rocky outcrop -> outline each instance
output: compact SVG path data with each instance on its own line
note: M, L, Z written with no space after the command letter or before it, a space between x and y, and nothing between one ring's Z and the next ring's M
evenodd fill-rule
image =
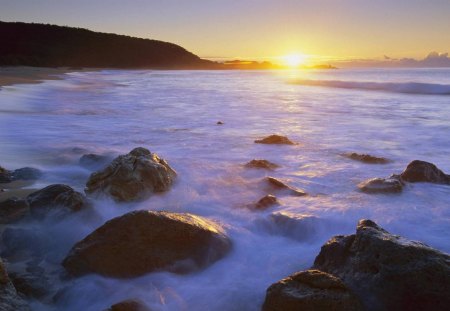
M358 224L356 234L345 236L335 236L324 245L315 260L313 268L329 273L341 279L359 298L367 310L427 310L442 311L447 310L450 303L450 256L440 252L424 244L393 235L389 233L370 220L362 220Z
M285 136L275 135L275 134L266 137L262 139L257 140L253 141L256 143L263 144L278 144L291 145L295 145L295 143Z
M2 260L0 258L0 311L28 311L30 310L27 304L17 293L9 277L5 266Z
M386 164L390 162L391 161L387 159L382 157L378 157L367 154L349 153L345 153L347 154L343 154L343 156L347 157L347 158L365 163L370 164Z
M42 172L39 170L34 168L28 167L26 167L14 170L15 171L10 171L2 167L0 167L0 183L8 183L19 180L34 180L38 179L42 176Z
M221 227L216 223L195 215L165 212L135 211L113 219L107 222L79 242L75 244L63 263L67 271L73 275L78 276L90 273L97 273L105 276L125 278L139 276L154 271L164 270L179 273L186 273L197 270L210 264L225 256L231 247L231 243Z
M77 212L89 206L88 202L84 196L67 185L55 184L46 187L29 195L26 199L30 207L31 213L34 216L43 216L51 213L64 214L68 212Z
M434 164L428 162L417 160L415 160L408 164L407 168L400 174L401 179L408 182L427 182L443 184L450 184L450 175L445 174L444 172L437 168Z
M6 200L0 203L0 224L5 224L14 222L24 218L29 214L30 210L27 200L22 200L15 197Z
M134 299L128 299L113 305L109 308L103 311L151 311L151 309L142 302L138 300Z
M262 310L265 311L296 311L300 310L305 311L330 310L337 311L358 311L363 309L359 301L356 297L339 278L324 272L316 270L309 270L296 273L271 285L267 290L265 301Z
M278 205L280 204L276 197L274 195L268 194L259 200L259 201L252 205L255 209L266 209L273 206Z
M266 177L266 179L265 179L271 188L271 189L275 190L282 191L290 195L297 196L304 196L308 194L304 191L300 189L296 189L273 177Z
M144 148L135 148L129 153L116 158L103 170L93 173L86 184L85 193L94 195L105 194L111 196L114 200L119 202L128 201L137 201L145 199L152 195L153 193L167 191L173 183L177 173L172 169L164 159Z
M358 188L362 191L368 193L398 193L402 191L404 185L401 179L394 176L387 178L374 178L370 179L358 184Z
M271 170L275 169L279 167L279 165L263 159L254 159L244 165L246 166L244 167L251 168L266 169Z

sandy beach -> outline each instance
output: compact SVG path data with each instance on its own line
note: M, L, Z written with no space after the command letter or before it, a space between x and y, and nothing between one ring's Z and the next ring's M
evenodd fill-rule
M54 80L59 79L62 74L72 71L76 71L65 67L57 68L30 67L25 66L20 66L16 67L0 67L0 87L8 85L18 84L39 83L44 80ZM77 71L81 71L84 69L79 69Z

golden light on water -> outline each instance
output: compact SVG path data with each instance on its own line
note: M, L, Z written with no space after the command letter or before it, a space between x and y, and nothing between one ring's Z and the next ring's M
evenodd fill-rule
M295 68L306 64L307 60L307 56L303 54L299 53L294 53L296 54L291 54L283 56L282 58L284 65L289 66L287 67Z

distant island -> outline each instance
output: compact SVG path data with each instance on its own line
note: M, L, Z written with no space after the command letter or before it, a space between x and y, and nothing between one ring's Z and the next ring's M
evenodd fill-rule
M95 32L86 29L46 24L15 22L0 22L0 66L62 67L81 68L107 68L130 69L194 69L237 70L257 70L288 69L288 67L267 62L240 60L218 62L202 59L198 56L175 44L161 41L108 33ZM308 67L301 67L301 69L336 69L329 65L317 65Z

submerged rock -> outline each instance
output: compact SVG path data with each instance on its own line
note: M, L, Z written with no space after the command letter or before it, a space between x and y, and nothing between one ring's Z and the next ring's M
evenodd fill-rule
M339 311L358 311L363 309L359 301L351 291L339 278L324 272L316 270L308 270L306 271L298 272L271 285L267 290L266 296L262 310L265 311L296 311L300 310L305 311L330 310Z
M28 215L30 210L27 200L22 200L14 197L6 200L0 203L0 224L5 224L14 222L22 219Z
M167 191L173 183L177 173L172 169L164 159L144 148L135 148L129 153L116 158L103 170L93 173L90 177L86 185L85 192L88 194L105 194L110 195L115 201L136 201L146 199L153 193Z
M269 215L267 221L263 223L263 225L269 233L288 237L300 241L306 241L316 236L323 231L323 227L326 226L326 221L313 215L297 214L286 212L276 212Z
M215 124L220 125L224 125L224 122L220 121L216 121L218 122Z
M400 176L404 181L413 182L427 182L443 184L450 184L450 175L445 174L444 172L437 168L434 164L428 162L417 160L415 160L408 164L407 168L402 172Z
M279 165L263 159L254 159L249 162L245 164L245 167L250 168L258 168L271 170L275 169L279 167Z
M274 189L286 191L289 194L295 196L303 196L307 195L307 193L300 189L296 189L273 177L266 177L266 180L273 190Z
M265 144L277 144L294 145L295 143L290 140L285 136L275 135L271 135L261 139L253 141L256 143Z
M138 300L134 299L128 299L113 305L109 308L103 311L151 311L151 309L142 302Z
M350 159L351 159L365 163L372 164L386 164L390 162L390 160L386 159L387 158L373 156L368 154L348 153L346 154L344 154L344 156Z
M394 176L387 178L374 178L370 179L358 184L358 188L362 191L368 193L398 193L402 191L403 187L403 182L398 178Z
M111 158L105 155L89 154L84 154L79 160L79 164L83 167L87 168L88 169L99 169L104 167L110 159Z
M359 298L367 310L427 310L442 311L447 310L450 303L450 256L421 243L409 240L389 233L370 220L361 220L357 227L356 234L345 236L335 236L324 245L315 260L313 268L332 274L342 280Z
M164 270L179 273L186 273L197 270L210 264L223 257L231 249L231 243L221 227L217 224L204 218L195 215L164 212L142 211L128 213L108 221L81 241L75 244L63 263L68 272L73 275L78 276L90 273L97 273L105 276L125 278L130 277L136 277L150 272Z
M88 202L84 196L67 185L58 184L54 184L32 193L27 197L27 201L30 207L32 215L37 216L41 216L46 215L51 212L59 213L76 212L81 210L89 206Z
M23 299L18 295L16 290L9 277L5 265L0 257L0 311L28 311L30 310L27 304L24 299Z
M254 208L259 209L266 209L273 206L278 205L279 205L279 203L277 199L274 195L268 194L262 198L256 203L253 206Z
M37 169L29 167L26 167L14 170L15 171L10 171L2 167L0 167L0 183L9 183L14 181L23 180L35 180L39 179L42 175L41 171Z

